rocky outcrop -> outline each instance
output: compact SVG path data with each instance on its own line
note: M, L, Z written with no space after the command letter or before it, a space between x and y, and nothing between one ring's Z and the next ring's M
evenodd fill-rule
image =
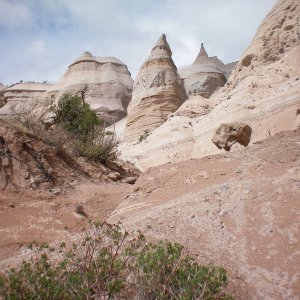
M226 65L220 60L216 56L212 57L208 56L203 44L201 44L201 48L199 53L194 63L190 66L183 67L178 69L180 76L184 81L185 88L188 95L191 96L199 95L203 97L209 98L214 91L218 88L224 86L225 83L236 63L231 63Z
M246 124L236 122L238 123L222 124L217 128L217 129L212 139L212 141L219 149L223 149L230 152L230 148L236 143L238 143L246 147L249 144L251 137L252 130L250 126Z
M9 115L13 112L11 107L16 107L16 109L23 103L27 103L32 100L36 99L42 95L51 86L43 83L29 82L22 82L11 86L3 90L3 94L4 100L6 104L0 109L0 115Z
M6 86L0 83L0 108L4 106L6 103L4 97L4 91L3 91L6 87Z
M298 0L278 0L272 10L266 17L260 26L254 38L249 46L243 54L236 68L236 71L230 79L229 84L235 86L245 77L250 75L256 71L262 64L270 64L280 60L288 51L299 44L300 34L300 5Z
M163 34L152 49L151 54L142 66L135 80L133 90L132 99L128 108L128 114L124 137L125 141L133 141L138 140L140 136L146 132L150 132L154 129L159 126L167 120L169 114L175 112L185 99L185 92L175 65L172 59L172 52L164 34Z
M96 111L97 115L105 120L109 124L114 123L126 115L128 105L130 101L132 91L133 81L126 65L118 59L113 57L94 57L90 52L86 52L73 62L68 68L61 80L50 89L48 89L47 97L56 103L62 95L66 93L80 95L84 91L85 100L89 103L92 109Z
M300 44L297 35L300 31L300 2L296 0L280 0L266 17L259 28L252 42L241 58L237 66L233 71L224 87L215 91L206 103L201 96L189 98L178 111L171 115L166 122L154 130L147 138L137 145L121 144L119 148L122 158L133 162L142 170L158 165L165 164L169 162L176 162L218 153L219 151L211 141L215 129L222 123L242 122L247 124L252 128L252 132L250 144L264 139L279 132L295 129L297 125L295 113L299 108L300 98ZM266 53L272 53L276 56L276 60L267 59ZM279 41L287 41L281 51L278 47ZM284 25L286 22L294 24L292 28ZM238 145L234 145L231 150L239 149ZM254 55L252 59L247 55ZM201 108L197 108L197 104L201 105Z

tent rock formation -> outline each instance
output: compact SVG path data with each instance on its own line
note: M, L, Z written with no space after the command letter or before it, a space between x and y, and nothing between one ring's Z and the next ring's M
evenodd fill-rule
M183 85L177 71L177 69L172 59L172 52L164 34L163 34L153 48L149 57L142 66L135 80L133 90L132 99L128 108L128 115L127 122L123 138L127 141L132 141L136 140L146 132L150 132L165 122L169 114L175 112L185 99L186 97Z
M113 57L94 57L90 52L86 52L82 55L71 64L60 81L49 89L47 95L52 101L57 102L62 95L66 93L74 95L80 94L83 90L86 90L85 97L85 101L90 104L91 108L96 111L97 115L109 123L114 123L126 115L128 105L130 101L132 91L133 81L126 65L118 59Z
M220 60L216 56L212 57L209 57L202 43L201 48L199 53L196 59L192 65L179 68L178 72L183 80L186 91L189 96L199 95L208 99L214 91L219 87L223 87L236 63L231 63L226 65Z

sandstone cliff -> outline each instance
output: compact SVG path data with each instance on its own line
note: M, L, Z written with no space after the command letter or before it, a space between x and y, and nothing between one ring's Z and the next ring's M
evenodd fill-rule
M220 124L238 121L248 124L253 130L250 143L267 138L269 136L281 131L296 128L296 112L300 104L300 47L299 43L300 21L300 4L298 0L279 0L262 23L249 47L244 53L225 86L216 92L207 100L199 96L188 99L176 113L171 115L165 123L159 127L146 139L137 145L132 145L124 143L120 146L122 157L135 163L141 169L170 162L175 162L221 152L210 142L215 131ZM201 107L196 106L198 102Z
M135 80L133 90L132 99L128 108L128 115L127 122L124 133L124 139L128 141L137 141L142 135L146 134L165 122L169 114L175 112L185 99L185 92L175 65L172 59L172 52L164 34L162 35L153 48L149 57L142 66Z
M231 63L226 65L220 60L215 56L213 57L209 57L202 43L200 51L196 59L192 65L184 67L179 68L178 72L181 78L184 80L184 84L187 94L191 96L199 95L204 97L209 98L211 95L218 87L222 87L225 83L236 63Z

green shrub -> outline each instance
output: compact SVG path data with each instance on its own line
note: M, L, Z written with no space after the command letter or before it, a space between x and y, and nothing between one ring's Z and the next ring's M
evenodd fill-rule
M75 135L80 137L80 139L85 139L93 134L96 126L104 125L104 121L98 118L95 112L91 110L89 104L87 103L81 98L77 96L73 96L66 94L59 100L58 105L53 108L54 114L55 114L54 121L56 124L58 123L62 125L67 131Z
M133 237L119 227L104 223L102 224L94 224L88 235L69 246L63 243L55 249L47 247L38 251L43 251L39 257L23 263L18 269L10 269L0 276L0 295L5 299L233 299L225 295L224 290L227 285L226 271L222 268L216 267L210 265L206 266L199 265L192 257L183 255L183 249L181 245L167 242L151 243L146 242L144 237L141 233Z
M117 148L117 141L113 132L105 132L105 122L96 116L97 115L81 97L66 94L59 100L58 104L52 107L53 120L45 124L36 116L35 109L38 104L35 100L12 108L17 122L14 125L24 132L29 133L43 141L55 149L58 154L66 155L67 150L73 151L79 155L86 157L97 162L112 161L116 159L117 155L116 146Z

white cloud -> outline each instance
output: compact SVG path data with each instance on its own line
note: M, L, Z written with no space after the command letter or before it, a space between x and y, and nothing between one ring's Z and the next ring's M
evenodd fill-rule
M276 0L215 0L211 1L203 0L127 0L26 0L0 0L0 26L5 24L4 30L0 31L0 55L2 63L0 77L0 81L11 82L19 80L21 75L23 80L58 80L62 75L62 70L86 50L97 56L115 56L125 62L134 76L150 53L151 49L161 34L165 33L172 49L174 60L178 67L192 63L197 56L201 43L204 43L209 55L217 55L226 63L237 60L250 42L263 18L271 8ZM36 57L40 57L39 64L36 63Z
M45 55L47 54L47 50L45 41L41 39L35 39L37 40L33 40L29 45L27 49L29 55L33 55L36 57L42 57L46 59Z
M10 29L17 28L23 26L27 26L32 24L33 22L33 16L29 7L27 6L25 0L23 3L19 1L11 0L0 0L0 27L5 27Z

